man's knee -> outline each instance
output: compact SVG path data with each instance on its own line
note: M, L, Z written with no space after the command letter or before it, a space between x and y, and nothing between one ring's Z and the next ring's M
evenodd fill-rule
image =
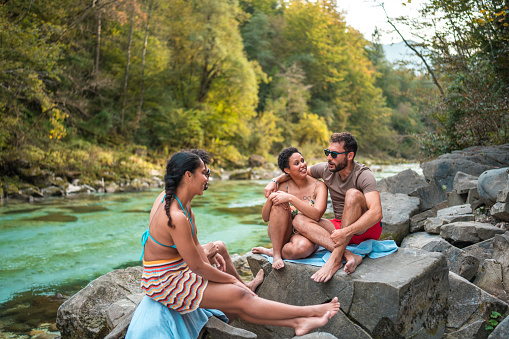
M351 188L346 192L345 197L345 208L348 206L358 205L359 206L364 210L366 206L366 200L364 194L360 191L354 188Z

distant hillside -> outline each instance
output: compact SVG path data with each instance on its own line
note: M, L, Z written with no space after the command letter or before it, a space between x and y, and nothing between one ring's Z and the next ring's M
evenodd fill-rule
M409 48L406 45L402 40L401 42L397 43L383 45L383 49L387 60L392 63L396 63L401 61L410 63L406 66L409 68L420 69L423 65L423 64L420 58L416 56L414 52ZM413 44L416 42L408 40L409 44Z

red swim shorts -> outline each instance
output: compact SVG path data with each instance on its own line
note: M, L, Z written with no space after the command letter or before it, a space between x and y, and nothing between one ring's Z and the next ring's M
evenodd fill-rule
M380 221L370 228L364 233L360 235L354 235L350 241L349 244L360 244L362 241L370 239L378 240L379 239L382 232L382 228L381 221ZM336 229L341 229L341 220L335 219L330 219Z

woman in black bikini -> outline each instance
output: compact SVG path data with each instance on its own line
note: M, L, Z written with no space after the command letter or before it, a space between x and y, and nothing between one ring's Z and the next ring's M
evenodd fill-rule
M280 152L278 159L278 165L283 172L289 174L291 179L281 185L278 191L271 193L262 209L262 217L265 222L269 221L268 232L273 248L256 247L252 249L252 253L265 254L273 257L273 269L279 269L284 267L283 259L301 259L310 255L319 247L308 239L296 232L292 226L293 217L299 213L315 220L320 220L326 210L328 193L327 188L324 183L307 175L307 164L298 149L294 147L289 147Z

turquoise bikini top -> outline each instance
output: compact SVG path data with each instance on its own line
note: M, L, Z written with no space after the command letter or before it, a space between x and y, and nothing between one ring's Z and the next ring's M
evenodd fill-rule
M141 243L143 246L143 251L140 260L144 259L143 258L145 247L146 242L148 238L149 238L157 244L161 246L168 247L176 249L176 245L166 245L159 242L152 237L149 232L149 227L142 235L141 239ZM174 196L178 202L181 208L190 222L192 227L192 236L194 236L194 226L189 212L186 206L185 211L180 201L176 195L174 195ZM165 199L166 195L167 194L165 194L161 203L163 203Z

